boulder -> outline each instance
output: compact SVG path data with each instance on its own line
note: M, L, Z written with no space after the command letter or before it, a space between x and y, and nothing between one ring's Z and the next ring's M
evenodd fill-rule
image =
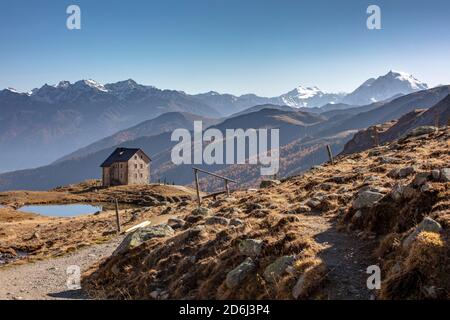
M174 236L174 230L169 225L165 224L140 228L130 233L126 236L122 242L114 252L113 255L122 253L139 246L143 243L153 238L159 238L169 236Z
M429 178L431 177L431 173L429 172L420 172L422 173L417 173L413 180L412 184L416 187L419 187L426 183Z
M304 272L299 278L296 283L292 290L292 296L295 298L293 299L297 299L302 296L305 295L305 281L306 277Z
M192 215L197 216L207 216L211 214L211 210L207 208L203 207L199 207L195 209L191 212Z
M317 198L314 198L307 200L305 203L308 207L312 209L317 208L321 205L321 203L320 199Z
M268 265L264 271L263 275L266 280L270 282L276 280L282 276L285 271L287 267L293 264L297 256L293 255L288 255L290 256L283 256L276 259L272 264Z
M370 208L372 207L380 200L384 197L384 195L380 193L372 191L364 191L359 193L358 194L358 195L354 201L353 202L353 208L358 209L366 208Z
M442 230L442 226L436 221L428 217L427 217L423 219L423 220L414 230L411 234L406 237L402 245L404 249L409 249L411 245L417 237L421 232L433 232L438 233Z
M255 257L259 256L262 250L263 245L263 241L262 240L252 239L245 239L240 242L238 247L241 254L251 257Z
M440 170L440 176L439 180L442 182L450 182L450 168L444 168Z
M431 126L420 126L410 131L406 136L406 138L412 137L416 137L429 134L435 133L438 129L437 127Z
M266 188L268 188L276 186L282 183L278 180L263 180L262 182L261 180L260 187L261 189Z
M413 166L410 166L403 168L399 170L398 175L399 178L403 178L407 177L415 172L415 168Z
M214 216L209 218L208 218L205 223L205 224L210 225L214 225L218 224L223 225L228 225L230 222L230 220L226 218L219 216Z
M389 177L392 178L394 178L394 179L399 177L399 175L400 169L396 168L391 170L387 173L388 178Z
M234 269L229 272L226 277L225 282L226 286L230 289L236 288L238 286L252 273L256 267L253 261L250 257L248 257L239 265Z
M440 180L440 170L432 170L431 174L433 179L433 180L438 181Z

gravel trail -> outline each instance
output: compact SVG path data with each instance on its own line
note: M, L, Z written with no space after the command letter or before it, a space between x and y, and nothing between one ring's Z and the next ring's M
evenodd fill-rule
M81 274L87 270L91 265L105 257L109 256L116 248L124 237L120 236L105 243L87 247L62 257L39 261L23 265L11 266L0 268L0 300L49 300L72 299L88 299L80 290L68 290L67 283L68 276L66 273L68 267L76 265L80 267Z

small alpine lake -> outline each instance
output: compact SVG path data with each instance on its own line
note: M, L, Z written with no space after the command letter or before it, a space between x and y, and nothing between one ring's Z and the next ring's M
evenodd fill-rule
M19 208L18 210L24 212L28 212L37 214L45 216L62 217L73 217L83 215L87 215L92 214L103 211L103 205L79 204L51 204L49 205L26 205Z

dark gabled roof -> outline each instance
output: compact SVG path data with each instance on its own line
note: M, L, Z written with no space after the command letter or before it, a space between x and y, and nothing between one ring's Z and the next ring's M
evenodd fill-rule
M101 165L101 167L110 167L113 163L120 162L126 162L132 158L137 152L141 151L145 157L147 157L148 161L151 161L150 157L147 156L144 151L138 148L117 148Z

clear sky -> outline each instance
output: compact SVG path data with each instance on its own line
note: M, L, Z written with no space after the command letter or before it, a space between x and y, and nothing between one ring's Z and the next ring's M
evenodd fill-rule
M310 86L316 85L325 91L351 91L368 78L385 74L391 69L405 71L432 85L450 84L450 1L446 0L371 0L176 0L69 0L0 0L0 88L12 87L26 92L45 83L54 84L62 80L94 79L102 83L112 82L132 78L140 83L195 93L212 90L237 94L254 93L265 96L275 96L286 92L299 85ZM378 4L382 11L382 30L367 30L366 25L366 10L369 4ZM81 6L82 30L71 30L66 29L66 9L71 3Z

